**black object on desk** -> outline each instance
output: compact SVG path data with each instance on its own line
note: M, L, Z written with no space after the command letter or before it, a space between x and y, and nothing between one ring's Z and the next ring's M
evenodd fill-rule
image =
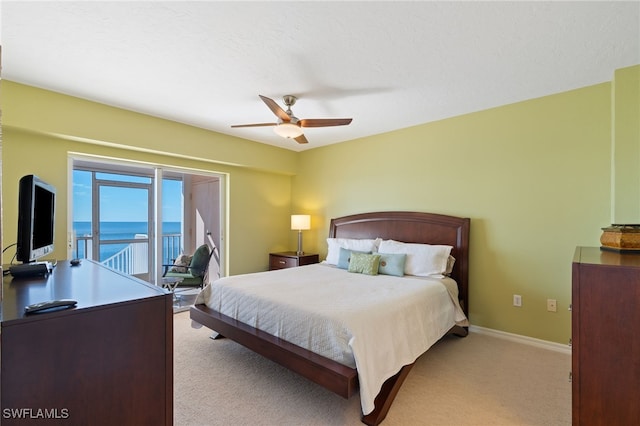
M68 309L77 305L77 301L72 299L61 299L57 300L54 300L36 303L25 306L25 314L41 313L56 310Z
M43 276L48 274L53 270L53 266L50 262L46 261L39 262L27 263L16 265L11 265L9 269L10 274L15 278Z

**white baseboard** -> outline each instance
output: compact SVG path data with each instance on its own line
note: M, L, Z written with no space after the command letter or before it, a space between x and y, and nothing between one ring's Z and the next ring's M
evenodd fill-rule
M563 344L552 342L530 337L482 327L471 325L469 328L470 332L474 332L480 334L484 334L520 343L567 354L567 355L571 355L571 349L567 344Z

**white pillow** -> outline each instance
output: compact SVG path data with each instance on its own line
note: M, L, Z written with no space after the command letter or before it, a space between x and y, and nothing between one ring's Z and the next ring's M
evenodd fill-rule
M443 277L447 269L447 263L452 247L447 245L435 245L411 243L405 243L392 240L383 240L379 246L378 253L404 253L407 255L405 265L405 274L417 276L436 276Z
M368 253L373 253L377 251L377 248L381 240L380 238L372 239L361 239L339 238L327 238L328 250L326 260L327 263L334 265L338 265L340 252L340 248Z
M450 276L453 270L454 265L456 260L453 256L449 255L448 257L446 270L445 273L446 276Z

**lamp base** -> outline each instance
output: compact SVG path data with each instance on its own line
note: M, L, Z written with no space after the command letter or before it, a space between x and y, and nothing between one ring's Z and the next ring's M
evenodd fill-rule
M299 256L302 255L304 255L304 251L302 249L302 232L300 229L298 232L298 246L296 254Z

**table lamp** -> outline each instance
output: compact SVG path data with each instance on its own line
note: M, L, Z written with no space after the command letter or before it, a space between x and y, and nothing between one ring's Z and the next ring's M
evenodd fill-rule
M302 247L302 230L310 230L310 215L291 215L291 230L298 230L298 244L297 255L301 255L304 254Z

